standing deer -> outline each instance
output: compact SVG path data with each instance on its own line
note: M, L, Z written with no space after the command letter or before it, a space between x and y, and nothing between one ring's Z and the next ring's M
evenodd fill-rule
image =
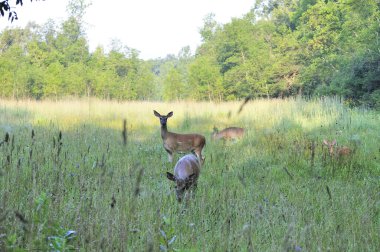
M185 191L196 187L198 178L200 173L201 163L195 155L191 154L188 154L179 159L174 168L174 175L167 171L167 178L175 182L177 187L175 187L177 200L181 202L185 195Z
M352 149L346 146L338 147L335 150L334 146L337 144L336 140L334 140L331 142L330 142L325 139L324 138L323 143L327 146L328 146L330 156L333 157L334 155L338 157L339 158L346 156L348 156L352 154Z
M173 115L173 112L168 113L166 116L160 114L154 110L154 115L160 119L161 129L161 135L163 142L164 149L168 152L169 158L169 162L172 162L175 152L194 152L197 156L201 163L203 164L204 160L202 156L202 150L206 143L205 137L199 134L179 134L167 131L167 119Z
M212 137L213 140L218 140L223 138L224 140L228 140L242 138L244 134L244 128L236 127L230 127L226 128L221 131L217 131L219 130L215 127L214 126L214 131Z

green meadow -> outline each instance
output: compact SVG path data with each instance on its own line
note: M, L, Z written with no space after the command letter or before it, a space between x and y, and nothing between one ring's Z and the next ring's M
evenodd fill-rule
M120 102L91 99L56 101L28 101L0 100L0 251L235 251L377 251L380 246L380 113L369 110L348 108L337 99L295 99L253 100L242 106L242 102L226 102L222 103L192 102L163 103L155 102ZM173 183L167 179L165 173L173 170L175 163L169 163L167 154L162 145L159 120L153 114L153 109L163 114L173 111L174 115L168 121L168 130L179 133L199 133L205 136L207 142L203 152L206 159L198 181L198 187L192 200L181 203L176 201ZM214 126L220 129L230 126L239 126L246 128L246 135L239 141L211 141L211 134ZM323 139L337 140L339 146L348 146L353 150L351 155L342 157L330 156L326 147L322 143ZM125 119L125 139L122 133ZM175 161L182 155L177 153Z

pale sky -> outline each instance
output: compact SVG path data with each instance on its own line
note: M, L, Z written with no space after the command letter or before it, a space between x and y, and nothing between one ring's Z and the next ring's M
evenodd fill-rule
M163 58L168 54L177 55L181 48L189 45L193 53L202 40L198 30L203 26L203 18L210 13L215 13L215 20L219 23L229 23L233 17L239 18L250 11L254 4L255 0L102 0L88 0L92 3L83 19L86 24L87 37L91 52L100 44L107 49L112 39L119 39L126 46L140 51L140 58L144 59ZM17 5L16 10L19 19L11 23L5 17L0 17L0 33L5 26L14 27L18 26L23 27L30 21L34 21L39 24L43 24L50 18L60 22L67 19L66 6L69 0L55 0L35 1L23 0L24 6ZM9 0L10 6L15 6L15 0Z

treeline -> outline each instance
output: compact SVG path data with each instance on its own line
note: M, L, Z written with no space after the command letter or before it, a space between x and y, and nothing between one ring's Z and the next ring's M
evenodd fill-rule
M139 52L114 41L107 53L101 46L93 52L89 52L84 26L77 9L73 11L68 19L59 25L51 21L42 26L31 24L22 29L4 30L0 35L0 96L16 98L32 97L37 99L48 98L59 98L69 96L94 96L107 99L136 100L180 100L185 99L222 101L242 99L248 96L255 97L284 97L296 95L314 96L337 95L344 97L349 104L380 108L380 0L257 0L254 7L243 18L236 18L223 25L216 23L211 13L204 20L204 24L200 31L203 42L192 56L189 47L185 47L176 55L169 55L165 58L145 61L139 58Z
M47 98L56 99L67 96L95 96L107 99L138 99L155 98L154 75L146 63L139 59L136 51L121 45L116 41L112 44L113 48L107 55L100 46L93 53L89 53L88 44L81 26L77 19L72 17L57 28L53 20L41 27L31 23L23 29L5 30L0 37L0 96L4 97L19 98L30 97L38 99Z

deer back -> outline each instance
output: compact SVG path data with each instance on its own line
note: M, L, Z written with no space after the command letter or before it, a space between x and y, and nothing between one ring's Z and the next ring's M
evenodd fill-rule
M202 149L206 142L205 137L199 134L179 134L171 132L168 132L165 139L163 139L164 145L168 148L175 151L190 151L195 149L200 148Z
M340 157L345 156L349 156L352 152L352 151L349 147L345 146L341 146L343 147L339 147L337 150L337 155Z
M214 140L217 140L222 138L226 140L233 139L241 138L244 134L244 128L236 127L228 127L219 132L218 131L214 132L213 137Z
M197 179L199 175L200 171L200 163L198 159L195 155L191 154L188 154L179 159L174 168L174 175L175 175L177 179L184 180L188 179L191 176L195 176L194 179Z
M167 173L167 178L175 182L176 184L176 196L178 201L181 201L184 196L186 190L190 189L191 187L196 186L197 182L200 172L201 163L195 155L191 154L188 154L179 159L174 168L174 175L168 172Z

